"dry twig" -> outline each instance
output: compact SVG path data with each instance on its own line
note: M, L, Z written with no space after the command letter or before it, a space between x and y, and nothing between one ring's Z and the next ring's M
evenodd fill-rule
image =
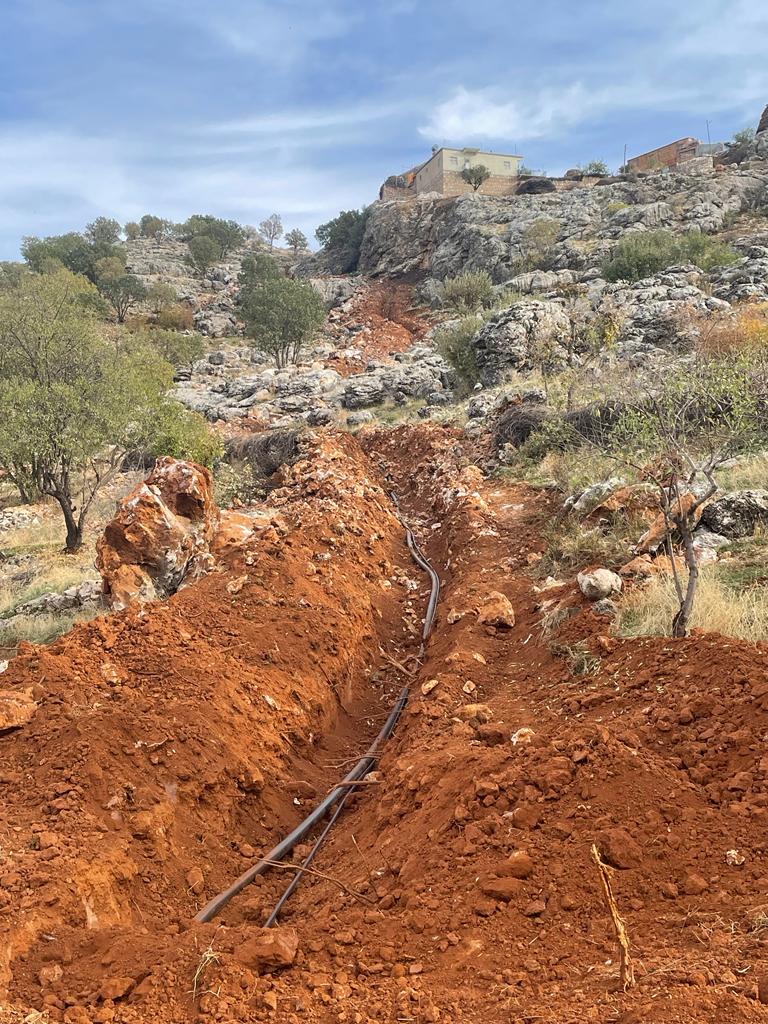
M612 888L611 881L611 869L602 859L597 846L593 844L591 850L592 856L596 864L602 885L606 907L610 915L620 952L620 979L624 992L635 984L634 970L631 959L629 947L629 939L624 922L619 912Z

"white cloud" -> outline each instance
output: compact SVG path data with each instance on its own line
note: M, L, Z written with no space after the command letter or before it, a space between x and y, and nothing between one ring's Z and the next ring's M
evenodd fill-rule
M210 132L218 134L239 134L274 137L276 142L288 135L305 135L312 132L322 132L327 142L334 142L334 129L344 132L351 127L366 126L373 121L380 121L401 114L413 105L410 101L405 103L384 102L319 109L286 110L228 121L215 122L207 127Z
M428 123L419 128L419 133L428 139L468 140L481 139L532 139L546 136L558 127L580 119L590 99L586 91L578 82L563 90L542 92L537 96L509 100L499 98L495 90L482 89L473 91L460 86L449 99L439 104L434 110Z
M56 234L80 228L100 213L125 222L151 211L178 221L195 212L208 212L253 223L274 212L280 212L287 227L298 227L311 237L317 224L334 217L339 210L371 201L380 183L364 173L351 178L338 174L338 169L313 166L304 153L275 151L267 161L236 160L201 141L194 160L183 142L165 140L162 146L155 139L98 138L83 134L47 130L34 124L0 132L0 148L12 157L0 163L0 259L17 259L19 240L25 234Z
M257 56L267 63L275 65L295 64L306 56L308 50L319 43L345 35L360 16L344 8L339 0L328 0L312 5L303 0L230 0L140 0L132 6L144 8L144 18L164 12L182 24L190 24L239 53ZM122 6L123 0L115 0Z

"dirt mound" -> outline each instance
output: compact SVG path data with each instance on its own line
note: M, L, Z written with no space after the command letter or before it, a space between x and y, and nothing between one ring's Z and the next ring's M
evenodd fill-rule
M126 612L81 628L50 648L28 651L8 669L9 687L31 687L39 705L30 723L1 739L7 851L0 880L11 942L6 978L15 1007L49 1007L50 1019L75 1022L306 1021L366 1024L380 1020L457 1021L739 1022L768 1020L766 866L768 688L764 650L714 635L616 641L573 584L538 592L528 568L542 552L541 530L555 511L545 493L484 480L458 434L427 425L317 441L311 455L285 471L285 486L269 499L275 520L232 565L141 615ZM392 488L443 582L434 635L412 681L412 699L375 775L353 802L282 915L283 935L267 936L259 929L290 876L278 870L242 893L210 924L190 927L193 910L269 847L338 779L380 726L393 693L409 678L429 585L411 563L385 490ZM614 891L628 930L638 985L621 992L616 945L590 848L594 842L613 871Z

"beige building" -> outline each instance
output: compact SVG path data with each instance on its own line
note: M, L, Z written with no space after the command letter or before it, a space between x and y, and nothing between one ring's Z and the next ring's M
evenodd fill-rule
M380 199L400 198L432 192L447 196L457 196L473 190L462 178L461 173L463 169L483 164L492 174L478 191L486 194L509 195L514 191L522 159L519 155L495 153L470 147L458 148L441 147L434 150L432 156L425 163L399 175L394 175L387 179L380 189Z

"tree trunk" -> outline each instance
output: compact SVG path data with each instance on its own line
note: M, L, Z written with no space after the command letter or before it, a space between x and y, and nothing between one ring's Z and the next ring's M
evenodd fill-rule
M67 554L74 554L79 551L82 546L83 540L83 521L82 517L78 518L76 516L69 496L65 494L56 494L54 496L61 508L65 522L67 531L65 550Z
M688 636L688 627L693 609L699 574L699 568L696 561L692 538L687 523L684 527L678 524L678 528L683 535L686 566L688 573L688 578L685 596L681 603L678 611L674 617L672 625L672 637L681 638Z

